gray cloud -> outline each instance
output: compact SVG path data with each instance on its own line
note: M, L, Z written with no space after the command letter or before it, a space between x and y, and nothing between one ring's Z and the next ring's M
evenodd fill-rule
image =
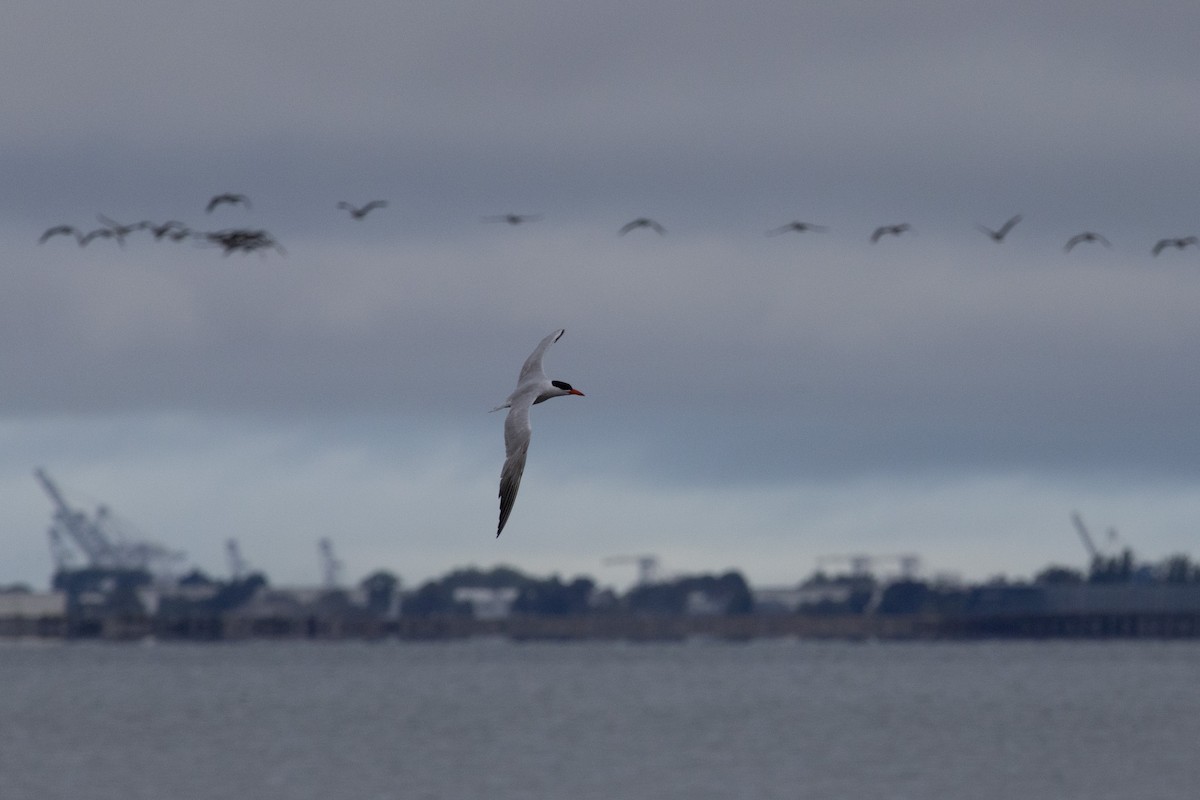
M471 464L447 478L461 495L476 495L500 436L486 410L503 399L531 345L556 326L569 329L546 365L589 394L579 405L542 413L535 444L551 473L590 487L594 506L634 478L668 497L637 499L666 518L680 510L668 498L718 490L771 493L771 520L795 511L778 493L872 481L876 488L920 474L942 482L1025 473L1052 476L1066 505L1075 483L1125 477L1148 492L1194 478L1200 465L1191 357L1200 342L1195 250L1150 256L1156 238L1195 233L1193 154L1200 61L1190 35L1199 12L1189 4L914 4L845 8L760 2L727 7L453 3L425 8L366 0L338 6L215 3L154 14L145 2L127 1L62 17L42 4L18 3L0 36L0 69L10 123L0 137L7 178L0 190L6 289L0 296L1 418L43 432L8 455L12 474L23 475L42 449L68 455L54 426L181 416L202 430L325 430L302 447L313 465L337 465L343 447L394 458L411 439ZM36 241L44 228L62 222L94 228L98 212L123 221L178 218L198 227L266 227L288 251L246 258L134 236L125 247ZM231 189L251 194L255 207L204 214L208 196ZM999 247L974 230L1020 212L1026 218ZM383 197L392 205L358 223L333 204ZM1102 230L1115 245L1061 252L1066 238L1084 229ZM618 226L642 214L658 218L669 234L616 236ZM763 232L797 218L829 225L829 233L765 237ZM876 224L911 221L917 233L871 246L866 239ZM481 215L538 212L544 220L515 228L480 223ZM719 534L696 521L695 552L722 552ZM138 458L164 465L168 455L135 447ZM479 515L492 515L490 484L482 492ZM521 505L557 502L532 490ZM1193 501L1173 493L1173 515Z

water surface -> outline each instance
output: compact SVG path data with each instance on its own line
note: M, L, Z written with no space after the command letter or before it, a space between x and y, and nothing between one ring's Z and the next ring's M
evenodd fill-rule
M199 800L237 797L258 800L380 800L384 798L656 798L924 798L1021 799L1195 798L1200 784L1200 643L825 643L782 641L633 644L611 643L521 644L479 640L458 643L18 644L0 644L0 799Z

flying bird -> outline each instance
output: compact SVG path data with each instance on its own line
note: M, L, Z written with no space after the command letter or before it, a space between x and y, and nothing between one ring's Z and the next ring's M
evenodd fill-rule
M1087 231L1078 234L1070 238L1064 247L1064 252L1069 252L1078 244L1084 242L1099 242L1107 247L1111 247L1110 242L1104 237L1097 233Z
M361 219L366 216L369 212L377 208L383 208L387 206L388 202L384 200L373 200L360 207L356 207L346 201L342 201L337 204L337 208L347 210L353 219Z
M58 235L70 235L75 237L77 241L80 239L80 233L72 226L63 224L51 227L44 232L38 241L39 245L45 243L48 239Z
M224 193L213 196L208 203L206 207L206 213L211 213L218 205L225 204L234 205L239 204L245 205L249 209L251 206L249 198L244 194L230 193Z
M828 230L827 226L816 225L800 221L793 221L777 228L767 231L765 235L774 236L789 232L805 232L809 231L818 232L823 232Z
M510 515L519 487L525 464L531 433L529 414L531 406L554 397L583 394L564 381L548 379L541 364L546 350L561 338L565 330L559 329L544 338L526 360L520 371L516 388L503 404L492 410L509 409L504 426L506 457L501 473L499 489L500 510L496 537L500 535Z
M873 244L878 242L883 236L888 235L898 236L907 231L911 230L911 226L907 223L889 225L878 227L871 236L870 240Z
M79 243L81 247L89 244L93 239L100 238L113 238L117 235L111 228L101 228L89 232L79 237Z
M1157 257L1166 247L1173 247L1181 250L1190 245L1200 245L1200 241L1195 235L1181 238L1169 238L1159 240L1154 246L1152 250L1153 255Z
M517 225L528 222L535 222L543 217L539 214L504 214L504 215L483 216L482 221L492 223L506 223L510 225Z
M222 256L227 256L234 252L248 253L254 251L261 251L271 247L281 254L287 254L283 247L266 230L236 229L219 231L202 233L202 237L206 240L218 245L223 248Z
M624 235L630 231L637 228L650 228L661 235L665 234L665 229L655 221L651 219L642 217L634 220L621 227L619 231L619 235Z
M138 227L150 231L153 235L155 240L160 240L165 236L177 241L181 238L188 236L191 232L184 223L176 220L170 220L163 223L155 223L151 221L142 221Z
M1021 221L1023 215L1017 214L1004 223L999 229L994 230L977 223L977 228L986 234L997 243L1002 242L1007 234L1010 232L1013 227Z
M112 236L116 239L119 245L124 246L124 240L126 236L133 232L142 228L143 226L139 224L132 224L128 225L116 222L116 221L99 213L96 218L112 232Z

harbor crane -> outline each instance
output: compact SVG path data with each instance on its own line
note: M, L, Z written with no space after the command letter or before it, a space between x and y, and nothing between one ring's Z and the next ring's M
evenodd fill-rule
M322 571L323 585L326 590L336 590L340 584L343 562L335 556L331 539L323 538L318 541L318 548Z
M1072 522L1092 562L1098 561L1102 556L1080 514L1078 511L1073 511L1071 515Z
M250 573L250 565L241 554L240 545L236 539L232 538L226 540L225 547L227 560L232 581L241 581Z
M1097 544L1089 529L1084 522L1081 514L1077 511L1072 511L1071 516L1072 522L1090 558L1093 565L1098 564L1105 558L1111 556L1101 549ZM1115 528L1109 527L1106 533L1108 544L1113 545L1118 541L1118 534Z
M185 556L182 552L173 551L154 543L124 536L117 522L106 506L98 506L93 516L73 507L66 500L60 488L42 468L34 470L34 475L54 506L53 522L48 532L52 554L58 569L71 569L75 561L76 549L87 559L87 566L92 568L146 571L160 579L169 578Z
M659 577L659 558L654 555L645 554L641 555L619 555L606 558L602 561L605 565L628 564L636 564L638 572L637 585L646 585L656 583Z

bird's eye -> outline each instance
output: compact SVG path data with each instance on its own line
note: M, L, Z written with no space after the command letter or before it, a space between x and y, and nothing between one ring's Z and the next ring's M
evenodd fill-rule
M554 380L551 381L552 385L561 390L566 391L570 391L573 387L568 383L562 381Z

